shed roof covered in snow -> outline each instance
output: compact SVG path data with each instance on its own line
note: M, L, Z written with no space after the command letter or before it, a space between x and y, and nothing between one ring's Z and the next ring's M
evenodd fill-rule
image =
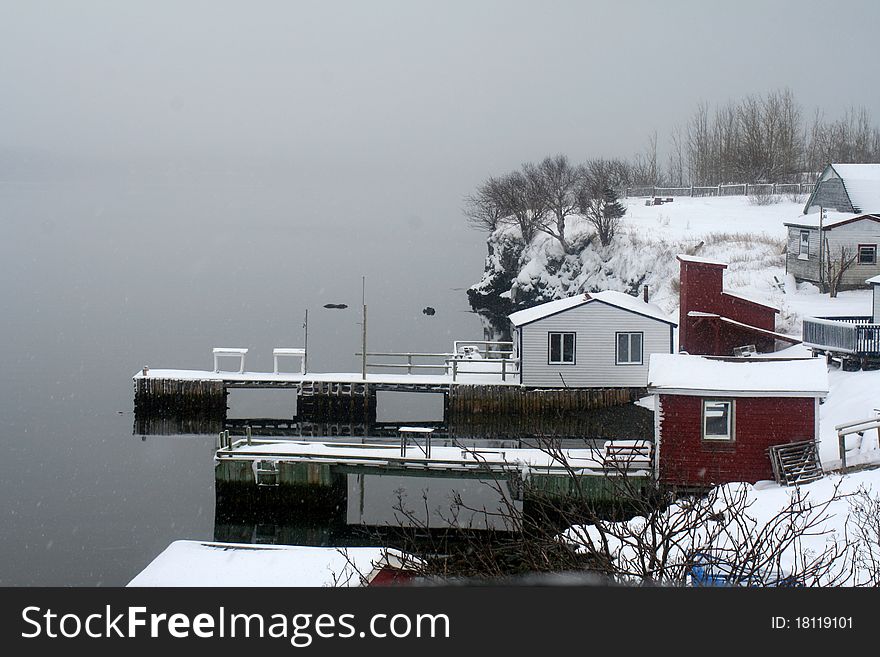
M516 312L508 316L513 325L519 327L588 303L599 302L654 319L672 325L678 324L673 320L656 305L624 293L615 291L604 291L595 293L587 293L552 301L527 309Z
M651 354L648 377L648 387L650 392L662 394L731 396L736 397L822 397L828 394L828 381L827 366L824 359L810 358L788 360L774 359L716 359L684 354Z
M826 212L826 216L823 222L823 230L829 230L839 226L862 220L880 222L880 215L874 214L839 212ZM800 215L788 222L784 222L784 225L789 226L805 228L818 228L819 224L819 213Z
M329 547L220 543L179 540L172 543L129 583L129 587L173 586L178 587L200 586L205 587L297 586L314 587L337 586L346 587L366 585L383 568L389 567L398 570L411 570L415 559L395 550L376 547L335 548Z
M830 165L842 180L854 209L858 212L867 212L880 211L880 164L845 164L838 163Z
M867 279L865 282L869 284L876 285L880 285L880 275Z
M677 260L685 262L691 262L701 264L705 264L727 268L728 264L720 261L702 257L684 254L677 254Z
M803 213L815 212L817 207L833 208L841 212L861 214L880 211L880 164L870 163L832 163L825 167L804 207Z

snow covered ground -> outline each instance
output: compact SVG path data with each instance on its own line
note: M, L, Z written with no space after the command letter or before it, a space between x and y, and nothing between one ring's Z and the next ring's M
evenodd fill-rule
M770 205L754 205L745 197L698 198L678 197L672 202L657 206L646 206L644 198L623 199L628 211L611 246L601 247L594 239L591 246L574 255L566 255L555 238L540 232L523 255L518 274L511 285L514 298L535 296L539 301L547 301L588 291L613 290L635 293L642 284L649 287L651 300L674 317L678 312L679 253L688 253L728 263L724 286L733 292L770 303L781 310L776 328L781 332L800 336L802 317L819 315L869 315L871 308L870 290L842 292L837 299L830 299L811 284L796 284L785 276L786 221L795 220L802 213L803 203L784 199ZM494 250L487 260L487 273L475 289L487 287L492 273L503 270L504 242L518 235L518 228L506 224L489 237ZM582 217L571 217L567 224L567 237L572 244L580 244L595 231Z
M717 489L694 507L687 501L672 505L651 522L640 516L625 522L571 527L563 536L584 552L607 541L610 557L621 572L636 579L649 575L681 583L686 563L699 553L744 565L740 573L760 573L762 579L755 584L768 585L790 575L802 575L798 582L803 585L861 585L878 583L877 560L880 555L880 531L876 516L880 508L880 470L875 469L843 475L833 475L800 487L783 487L771 482L728 484ZM665 564L659 577L645 552L652 544ZM824 561L828 567L818 567L809 576L811 559L814 563ZM668 531L675 539L660 540L659 536ZM706 507L714 513L710 519L706 517ZM700 518L698 523L687 518Z
M827 471L839 467L839 447L835 426L845 423L868 419L880 415L880 370L871 371L845 372L832 367L829 373L830 392L824 403L820 407L820 437L819 452L823 467ZM877 431L872 430L861 435L853 434L846 437L847 465L872 464L880 465L880 446Z

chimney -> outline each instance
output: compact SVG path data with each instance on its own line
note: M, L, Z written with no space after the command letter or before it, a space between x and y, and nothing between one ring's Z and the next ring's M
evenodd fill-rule
M643 301L647 303L649 298L648 286L644 284L643 289Z

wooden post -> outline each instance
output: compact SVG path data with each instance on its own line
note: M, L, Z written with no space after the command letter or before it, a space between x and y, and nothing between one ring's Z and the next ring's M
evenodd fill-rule
M304 352L302 360L301 369L302 374L305 375L308 370L307 364L308 346L308 309L305 310L304 331Z
M506 358L502 358L501 363L502 363L501 367L502 381L506 381Z
M845 442L845 438L844 434L838 432L839 453L841 464L841 468L844 472L847 468L846 455Z
M363 307L362 330L362 377L366 382L367 374L367 307L365 301L365 277L362 277L362 301Z
M819 249L818 255L819 257L819 275L820 289L824 292L824 280L823 251L823 228L825 212L824 207L820 206L819 223L818 229Z

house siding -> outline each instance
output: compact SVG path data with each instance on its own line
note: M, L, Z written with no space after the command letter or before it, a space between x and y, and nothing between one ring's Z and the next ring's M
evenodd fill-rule
M681 487L701 487L739 481L753 482L774 478L768 452L770 446L817 438L815 418L815 398L743 397L734 398L734 413L735 441L706 441L702 439L702 400L721 398L692 395L665 395L661 393L658 397L658 419L655 438L660 446L657 453L659 479L662 484Z
M818 282L818 264L819 244L818 229L808 229L789 226L786 254L786 272L793 275L796 279L805 281ZM810 232L809 243L809 257L805 259L799 258L800 252L800 234L803 230Z
M854 254L860 244L873 244L878 246L878 256L880 256L880 222L867 218L824 230L828 251L826 257L839 257L840 249L845 248ZM819 246L818 229L810 229L810 256L808 260L798 260L799 237L800 231L805 229L789 226L786 263L788 273L793 274L798 281L819 282ZM880 274L880 257L877 262L872 265L855 264L846 271L841 282L841 288L865 288L865 279Z
M819 207L823 207L827 209L833 209L842 212L858 212L853 207L842 180L834 174L827 179L819 182L810 201L808 208Z
M829 257L833 258L838 255L841 247L848 248L854 255L859 244L875 244L880 252L880 222L869 219L862 220L843 225L826 231ZM845 272L841 282L842 286L848 288L865 287L865 280L876 275L880 274L880 266L876 263L872 265L861 265L856 263Z
M670 324L648 317L639 315L598 301L588 303L519 327L522 385L530 387L642 387L646 386L649 359L651 353L671 353ZM642 365L619 365L615 363L616 352L615 335L619 332L640 332L644 335ZM549 332L572 332L576 333L575 364L548 364L548 336Z

